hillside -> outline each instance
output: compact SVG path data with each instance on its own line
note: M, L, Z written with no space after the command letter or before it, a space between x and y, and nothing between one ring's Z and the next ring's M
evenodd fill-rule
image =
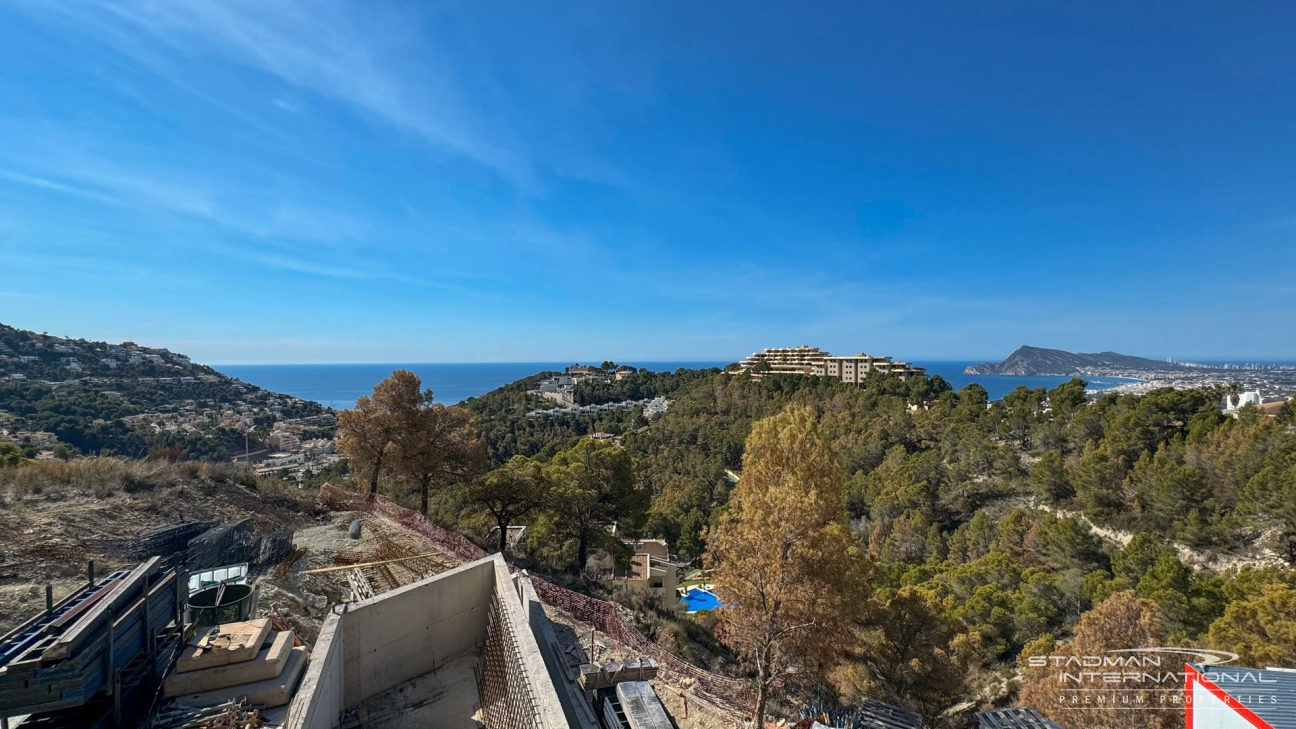
M533 412L543 402L530 391L552 373L532 375L465 402L495 472L483 482L538 490L538 505L512 523L528 527L518 566L622 603L646 638L684 661L727 676L747 670L715 635L715 615L681 616L669 594L664 601L595 577L626 548L607 528L614 521L618 536L662 538L683 561L699 564L730 505L731 493L755 472L747 445L755 423L793 406L812 409L819 424L814 434L839 461L842 510L867 564L847 587L870 606L855 617L858 641L841 665L842 695L881 699L923 714L937 729L964 728L940 718L968 702L1003 705L1027 694L1005 679L1041 641L1071 638L1087 616L1113 601L1140 599L1155 645L1197 645L1239 653L1244 663L1296 664L1287 634L1296 589L1296 437L1290 410L1269 418L1252 409L1234 418L1222 414L1213 390L1158 388L1141 395L1108 393L1089 399L1079 378L1050 389L1021 387L994 403L976 383L955 392L941 377L872 376L858 386L827 378L787 375L751 376L684 368L673 373L636 372L619 380L593 379L576 387L576 402L618 402L650 394L670 399L670 407L648 419L639 408L550 418ZM82 533L111 538L128 536L125 524L90 525L66 515L71 501L87 519L99 519L86 491L119 510L139 503L154 524L174 520L192 491L258 508L253 499L305 510L315 502L310 493L272 478L255 478L228 464L77 459L0 466L0 507L45 508L48 521L25 526L28 543L10 551L24 560L63 549ZM427 512L436 524L486 545L494 520L479 490L448 482L436 486ZM879 678L909 670L917 659L941 668L941 681L918 681L893 692L878 689ZM381 494L400 504L417 503L417 495L394 469L380 483ZM906 653L899 639L917 633L935 636L918 659ZM41 596L24 585L0 597L28 610ZM811 698L794 687L781 698L787 716ZM336 518L319 532L340 542L345 518ZM587 534L595 560L585 561L580 541ZM256 483L255 497L229 484ZM80 564L87 554L69 551L68 565ZM120 471L115 481L97 474L101 467ZM187 471L219 482L201 487Z
M980 375L1056 375L1067 376L1106 371L1141 371L1146 372L1191 371L1182 365L1112 352L1103 352L1094 354L1066 352L1062 350L1033 347L1023 345L999 363L985 363L967 367L964 373Z
M324 414L323 406L265 390L224 375L207 366L193 363L187 356L164 349L145 347L129 342L119 344L62 338L0 325L0 440L12 442L32 456L44 451L117 454L140 457L155 447L171 448L188 457L225 458L261 441L276 421Z
M626 534L665 539L672 553L697 564L745 476L748 438L755 423L793 406L811 407L843 470L842 501L871 569L859 589L871 595L875 616L863 618L863 632L872 635L890 621L942 637L937 647L944 656L967 651L941 682L915 683L902 692L877 693L877 679L908 669L910 657L849 666L863 677L853 690L924 713L936 727L944 711L973 697L996 704L1014 701L1013 689L1001 680L1039 640L1071 637L1083 617L1117 595L1141 598L1148 614L1157 616L1155 645L1198 644L1255 658L1248 646L1273 645L1273 639L1236 623L1239 615L1296 598L1296 457L1290 411L1268 418L1253 410L1234 418L1222 414L1213 389L1158 387L1140 395L1111 393L1086 398L1084 380L1074 379L1050 390L1020 387L995 403L974 383L955 393L942 378L876 377L859 387L825 378L778 374L760 378L697 371L677 373L669 409L646 424L636 419L617 425L646 509L617 513ZM500 407L478 410L478 424L496 463L521 454L560 480L578 451L578 426L528 419L525 404L505 397L525 390L520 386L490 392L480 400ZM563 503L527 517L530 570L570 574L580 563ZM483 539L490 524L473 505L447 499L434 518ZM692 643L661 621L644 629L654 640L694 659ZM1129 364L1118 355L1089 355L1084 366ZM1290 623L1285 616L1255 630L1279 630ZM1288 652L1273 664L1296 665L1296 654ZM907 607L922 597L921 622ZM740 670L707 662L711 670Z
M496 467L515 455L551 457L558 449L568 446L581 437L601 432L619 435L647 425L640 407L589 414L555 417L526 417L526 413L537 408L550 408L554 404L532 393L543 380L560 373L540 372L465 401L462 406L473 413L476 427L486 445L491 464ZM719 369L694 370L680 369L674 372L657 372L641 369L615 380L603 378L586 380L575 386L573 395L577 404L586 405L632 401L661 396L669 397L682 388L719 376ZM607 372L616 371L616 363L607 363Z

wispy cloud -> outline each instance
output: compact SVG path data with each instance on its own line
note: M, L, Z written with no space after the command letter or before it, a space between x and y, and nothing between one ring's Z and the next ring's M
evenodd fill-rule
M153 150L137 148L132 150L136 159L128 162L91 151L92 143L79 135L65 135L47 130L40 134L32 133L32 126L23 120L0 118L0 132L11 142L0 147L0 179L32 187L94 200L107 204L138 209L156 209L208 218L215 217L218 208L212 187L192 174L178 169L169 169L144 161L157 156Z
M75 186L52 181L41 177L23 174L7 170L0 169L0 179L26 186L55 191L68 194L111 203L115 201L112 197L90 190L80 188Z
M483 133L483 119L458 86L453 64L421 46L415 59L411 50L420 18L381 3L350 4L334 0L282 0L274 3L255 0L130 0L119 2L85 1L59 4L29 3L26 7L76 23L147 70L187 88L182 59L211 51L243 66L256 69L294 87L351 107L368 119L416 136L438 151L471 159L493 170L519 186L535 187L538 183L529 163L517 149L502 144ZM298 105L280 96L272 103L289 111Z
M298 180L270 169L255 167L235 173L193 169L159 161L168 158L167 151L137 144L117 149L111 154L91 151L88 144L74 135L47 134L48 140L27 134L21 123L0 118L0 132L22 142L0 150L0 181L90 200L130 211L172 214L201 220L223 228L269 240L334 245L365 240L368 230L334 198L322 204L301 203L283 190L300 188L306 196L319 198L323 193Z
M17 299L37 301L43 300L45 301L54 300L54 297L23 292L5 291L0 289L0 298Z
M263 254L255 254L250 258L261 264L297 272L334 278L363 280L374 279L384 279L410 282L412 279L392 272L376 269L372 267L331 265L301 258Z

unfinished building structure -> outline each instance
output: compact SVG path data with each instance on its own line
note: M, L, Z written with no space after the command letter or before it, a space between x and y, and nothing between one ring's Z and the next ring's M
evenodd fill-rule
M568 713L573 696L553 683L537 638L535 613L544 614L524 578L512 576L501 555L492 555L360 602L335 606L323 625L309 669L290 708L286 726L296 729L332 729L361 721L373 728L433 725L453 729L483 726L504 729L556 729L569 726Z

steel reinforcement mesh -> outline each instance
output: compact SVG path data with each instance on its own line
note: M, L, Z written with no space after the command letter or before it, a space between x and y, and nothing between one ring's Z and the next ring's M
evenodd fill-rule
M118 539L87 539L82 541L88 546L98 549L102 552L130 560L143 560L153 556L171 557L186 550L191 539L213 528L217 524L206 522L180 522L151 528L132 538Z
M494 594L491 599L488 617L487 637L483 659L477 671L479 698L484 726L490 729L539 729L543 727L537 701L525 672L522 654L512 623L506 618L498 594Z
M540 601L564 611L641 656L655 659L659 666L659 677L686 690L689 697L715 711L736 719L745 719L754 704L754 695L749 684L742 680L718 675L695 666L666 651L646 637L625 618L614 604L572 591L533 576L530 581ZM373 513L423 535L439 548L467 562L486 557L488 553L461 535L438 526L419 513L393 504L381 497L371 500L366 495L325 483L320 489L319 498L326 505L335 510L363 511Z
M293 544L294 532L287 530L277 530L262 538L260 550L257 560L257 569L268 569L278 564L288 557L293 550Z
M234 523L221 525L208 530L190 540L188 545L187 568L192 572L202 571L245 562L251 564L255 563L261 551L261 537L256 534L251 519L247 518Z

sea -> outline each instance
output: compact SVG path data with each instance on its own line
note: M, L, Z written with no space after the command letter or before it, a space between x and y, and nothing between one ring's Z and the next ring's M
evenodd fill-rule
M274 392L282 393L337 409L351 408L360 396L370 394L375 385L399 369L411 370L422 379L424 387L431 388L436 401L445 404L456 404L532 374L543 371L561 371L571 363L533 363L336 364L214 365L215 369L229 376ZM939 374L958 390L975 381L984 387L993 401L999 399L1019 386L1052 388L1070 378L1057 376L965 375L964 368L977 362L966 361L915 362L930 374ZM680 368L724 367L727 362L627 362L626 364L658 371L673 371ZM1088 379L1090 390L1108 389L1132 381L1124 378L1105 377Z

